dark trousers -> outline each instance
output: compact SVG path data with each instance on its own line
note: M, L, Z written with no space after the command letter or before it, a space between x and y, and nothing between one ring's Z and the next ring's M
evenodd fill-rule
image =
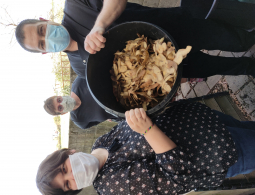
M253 59L246 57L235 58L233 57L229 57L211 56L207 54L201 52L198 52L188 55L188 59L184 61L184 64L188 64L183 66L183 76L181 77L188 78L192 78L196 77L201 78L207 77L215 75L251 75L255 78L255 62Z
M151 8L145 7L135 4L129 3L126 9L120 17L115 22L116 24L128 21L143 21L152 23L162 28L166 31L173 37L179 48L184 48L188 45L192 46L192 49L185 60L186 65L184 66L183 73L183 77L189 78L192 77L206 77L218 74L227 75L242 75L242 74L255 76L255 62L248 58L243 57L241 58L229 58L210 56L199 51L203 49L210 50L217 50L237 52L242 52L246 51L255 44L255 37L254 32L248 32L242 29L232 26L228 24L210 20L192 18L188 10L180 8Z
M231 57L211 56L198 50L204 49L209 50L217 50L237 52L243 52L248 50L251 46L255 44L255 37L254 32L249 32L230 25L219 22L208 20L199 20L195 22L197 27L196 34L197 38L195 40L189 41L191 46L193 46L192 51L184 61L183 76L184 78L197 77L207 77L215 75L251 75L255 77L255 61L250 58L246 57L234 58L236 57ZM205 26L198 27L200 23Z
M228 171L226 175L227 178L235 176L239 174L247 174L255 170L255 122L253 121L239 121L230 116L217 111L215 111L218 116L219 114L219 118L224 124L225 122L226 127L231 134L232 137L235 143L236 148L238 153L238 161L228 169Z
M216 4L215 4L212 12L210 12L210 10L213 4L214 0L182 0L181 6L189 10L192 16L196 18L205 19L209 12L209 19L216 19L225 22L234 26L237 26L244 29L251 29L255 27L255 1L253 0L249 1L229 0L217 0Z

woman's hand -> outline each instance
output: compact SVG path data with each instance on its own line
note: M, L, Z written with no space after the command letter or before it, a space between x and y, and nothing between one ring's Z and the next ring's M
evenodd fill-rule
M140 133L145 133L146 130L153 124L151 120L146 114L146 113L143 108L137 108L135 109L131 109L130 111L126 111L125 114L126 120L128 124L132 130L137 132Z
M156 154L163 153L172 149L176 147L176 144L170 139L155 125L154 125L151 130L144 135L145 138L151 147L152 147ZM141 134L142 133L144 134L147 129L153 124L149 117L148 117L143 109L144 108L136 108L136 109L128 111L125 112L126 120L131 129Z

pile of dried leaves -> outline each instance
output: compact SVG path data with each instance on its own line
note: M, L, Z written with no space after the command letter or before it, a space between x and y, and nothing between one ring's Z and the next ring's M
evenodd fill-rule
M189 46L185 49L181 49L175 54L175 47L173 47L171 42L165 43L163 38L155 41L149 40L149 43L146 37L140 35L137 39L128 41L125 49L122 52L116 51L112 69L110 72L113 83L113 91L116 98L126 109L142 107L146 110L153 107L163 100L165 96L169 93L176 79L177 73L177 67L191 50L191 46Z

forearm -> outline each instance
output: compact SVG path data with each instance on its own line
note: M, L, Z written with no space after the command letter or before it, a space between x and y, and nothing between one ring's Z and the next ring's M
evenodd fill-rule
M166 152L175 148L176 146L176 144L168 137L155 125L144 135L144 136L147 141L153 149L156 154L158 154Z
M110 26L121 14L124 10L126 6L127 0L104 0L103 8L98 16L96 21L94 27L100 27L105 29L106 28Z

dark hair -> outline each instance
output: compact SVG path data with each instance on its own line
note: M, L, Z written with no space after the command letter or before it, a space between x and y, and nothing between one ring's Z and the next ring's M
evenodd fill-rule
M34 53L39 53L39 51L33 50L31 50L25 47L24 42L25 37L24 35L24 31L23 29L26 24L34 24L39 22L43 22L42 21L35 19L27 19L22 21L21 21L16 28L15 34L17 42L19 43L21 47L27 51Z
M54 152L46 157L39 166L37 173L36 180L36 184L40 192L44 195L74 195L78 194L81 190L69 191L64 192L62 189L54 189L50 184L57 175L57 174L61 172L61 169L58 167L61 165L68 159L71 152L69 149L62 149Z
M44 104L44 108L47 113L51 115L59 115L62 113L56 112L55 113L53 101L56 96L53 96L45 100Z

